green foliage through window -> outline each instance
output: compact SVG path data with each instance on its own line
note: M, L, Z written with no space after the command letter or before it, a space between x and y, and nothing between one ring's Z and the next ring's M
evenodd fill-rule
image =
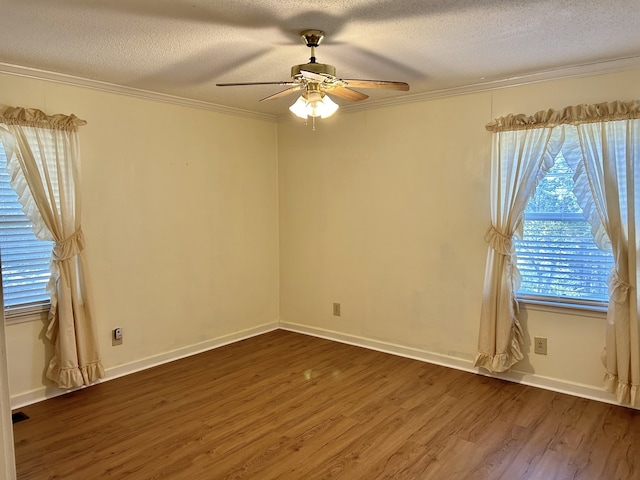
M607 282L613 262L612 253L601 251L594 243L590 225L583 216L582 211L573 192L573 172L560 154L553 167L541 181L535 193L525 209L523 240L516 242L517 264L522 276L522 282L518 295L522 297L548 297L555 301L587 301L604 303L608 301L608 291Z

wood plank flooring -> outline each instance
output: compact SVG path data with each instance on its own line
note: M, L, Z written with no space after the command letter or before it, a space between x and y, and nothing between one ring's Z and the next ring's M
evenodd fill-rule
M640 480L640 412L485 377L285 331L276 331L20 409L31 418L14 425L18 480L169 479L208 480L223 479L349 479L447 479Z

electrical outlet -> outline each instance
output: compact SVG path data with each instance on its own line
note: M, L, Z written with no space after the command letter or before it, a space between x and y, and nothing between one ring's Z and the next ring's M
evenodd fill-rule
M123 341L123 333L122 328L115 328L112 332L112 346L122 345Z
M340 316L341 314L341 307L340 303L333 303L333 315L336 316Z
M545 337L534 337L534 353L543 355L547 355L547 338Z

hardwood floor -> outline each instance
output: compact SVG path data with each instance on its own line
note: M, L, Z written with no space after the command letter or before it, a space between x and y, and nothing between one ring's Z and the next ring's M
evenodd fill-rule
M489 378L289 332L277 331L19 409L31 418L14 425L18 480L37 479L146 479L334 479L539 479L640 480L640 412Z

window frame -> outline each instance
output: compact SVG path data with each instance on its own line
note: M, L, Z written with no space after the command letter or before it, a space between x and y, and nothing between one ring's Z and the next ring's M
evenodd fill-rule
M609 309L605 306L591 306L568 303L562 303L536 300L527 298L515 297L519 303L522 310L529 311L536 311L555 314L573 315L596 318L606 320Z
M575 309L583 311L606 312L608 311L608 302L595 301L591 300L576 299L567 297L556 297L539 295L539 296L527 294L517 294L516 297L517 301L522 303L544 307L555 307ZM563 301L564 298L568 301Z

